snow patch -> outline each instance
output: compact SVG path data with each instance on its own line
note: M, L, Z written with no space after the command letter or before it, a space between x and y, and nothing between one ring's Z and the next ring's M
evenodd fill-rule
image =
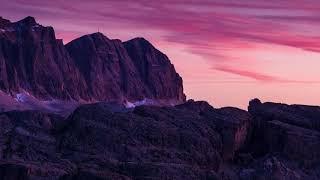
M27 101L28 97L25 93L20 93L16 94L16 96L15 100L18 102L22 102L23 103Z
M15 29L13 28L4 28L6 29L1 29L2 32L15 32Z
M124 104L125 107L128 108L134 108L135 106L135 104L128 101L127 100Z
M132 102L128 101L127 100L124 104L126 108L133 108L137 106L146 105L148 100L146 99L142 99L144 100Z
M59 114L63 114L72 112L75 108L79 106L81 103L71 100L66 101L66 100L51 99L49 100L40 100L25 91L16 94L14 99L15 101L28 109L41 110L42 110Z
M131 102L129 101L125 101L124 106L127 108L134 108L138 106L146 105L157 106L174 106L181 103L175 99L148 99L146 98L140 101Z
M126 108L133 108L138 106L147 105L157 105L161 104L157 101L152 99L145 99L147 98L144 99L140 101L130 102L131 101L126 101L124 104Z

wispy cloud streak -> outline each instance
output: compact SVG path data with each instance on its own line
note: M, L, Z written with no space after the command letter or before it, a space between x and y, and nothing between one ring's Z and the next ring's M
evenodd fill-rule
M107 32L121 30L123 39L132 38L132 34L147 33L151 31L158 31L151 39L173 43L183 44L189 52L204 57L211 64L221 66L215 69L249 77L261 81L276 81L281 82L282 78L275 75L264 75L260 73L253 72L249 69L233 70L229 63L223 64L226 60L232 58L219 59L221 52L225 55L237 49L248 48L256 43L282 45L312 52L320 52L320 33L303 33L307 30L299 26L303 24L308 23L311 30L320 30L320 18L319 14L320 2L315 0L287 0L283 1L273 0L268 1L260 0L235 1L215 0L161 0L157 1L139 0L133 1L125 0L111 1L95 0L89 1L61 0L53 1L31 0L27 2L22 0L1 0L0 11L6 16L17 19L27 15L32 15L38 17L44 22L58 27L58 36L68 41L75 37L101 29Z

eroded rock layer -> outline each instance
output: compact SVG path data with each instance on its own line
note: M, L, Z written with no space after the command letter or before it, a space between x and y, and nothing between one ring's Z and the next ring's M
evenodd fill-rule
M150 104L169 105L179 104L185 102L185 96L183 92L182 79L176 72L168 57L162 53L147 41L142 38L137 38L124 43L119 40L112 40L99 33L90 34L76 39L64 46L62 40L56 39L54 31L52 27L46 27L37 23L33 17L29 17L17 22L11 22L1 18L0 23L0 90L7 94L22 101L19 94L26 96L31 96L42 101L48 101L59 100L83 102L97 102L102 101L133 105L131 103L146 101Z

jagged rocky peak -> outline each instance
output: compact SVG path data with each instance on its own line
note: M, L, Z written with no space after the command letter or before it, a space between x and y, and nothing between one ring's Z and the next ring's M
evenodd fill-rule
M11 22L8 20L4 19L0 20L0 22L1 34L3 35L7 38L11 37L10 38L11 41L21 41L21 39L38 39L42 41L56 41L54 29L52 27L48 26L42 26L41 24L37 23L34 17L29 16L21 20L15 22Z
M149 84L150 90L158 97L169 97L179 100L177 101L185 102L186 98L183 92L182 78L180 76L175 70L168 57L163 53L154 47L150 42L143 38L136 38L123 43L129 55L136 67L144 83Z
M54 29L48 25L48 27L38 24L33 17L27 17L19 21L11 23L10 21L0 20L8 24L4 28L0 28L0 70L0 90L16 98L17 94L24 93L42 101L64 100L69 101L73 100L77 101L92 102L102 101L124 103L131 107L140 104L147 104L175 105L185 101L185 96L183 92L182 79L175 70L168 57L154 47L151 43L144 39L138 38L125 42L115 39L110 39L99 32L83 36L72 41L65 45L55 37Z
M63 44L55 38L55 34L52 27L45 27L37 23L33 17L28 17L10 24L2 31L4 32L0 38L0 46L2 47L0 50L0 89L5 92L16 97L17 94L24 93L39 99L43 100L62 99L60 100L71 99L79 99L79 91L85 91L85 85L83 84L78 71L72 61Z
M9 20L5 19L4 18L0 16L0 28L5 26L10 23L11 23Z
M32 25L30 26L35 25L37 24L37 23L34 17L28 16L27 17L17 22L19 24L23 24L28 26Z
M126 41L126 45L130 45L129 44L139 47L143 48L147 49L145 48L150 48L155 49L155 48L149 41L142 37L138 37L134 38L130 40Z
M143 86L140 82L140 80L128 55L121 42L115 41L108 38L101 33L95 33L86 35L72 41L65 46L83 76L89 88L88 94L94 99L101 101L114 101L121 102L127 99L134 101L142 100L144 98L143 93Z
M175 70L169 59L149 42L144 39L138 38L122 43L119 39L111 40L99 32L88 35L86 35L72 41L66 45L67 50L84 76L90 90L91 95L99 99L110 100L116 100L133 102L140 101L147 99L160 102L164 104L177 104L185 101L182 85L182 80ZM135 51L138 55L134 54Z
M71 42L81 41L86 40L84 39L99 40L108 40L110 39L103 34L99 32L94 32L96 33L87 34L80 37L76 39L75 39L68 43L69 44L73 43Z

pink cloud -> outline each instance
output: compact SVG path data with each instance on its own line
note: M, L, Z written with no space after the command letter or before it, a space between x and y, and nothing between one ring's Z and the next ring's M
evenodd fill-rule
M124 40L133 38L130 32L140 30L150 31L155 30L163 31L162 35L151 39L161 39L168 42L179 43L187 46L188 51L204 57L213 63L218 59L210 57L222 56L219 52L222 50L239 49L250 46L250 42L257 42L289 46L310 51L318 51L320 46L320 35L300 35L302 30L293 30L286 21L293 21L297 22L296 27L299 29L299 21L312 21L314 28L319 27L320 23L316 20L320 17L316 14L320 8L320 1L308 0L308 3L295 0L285 1L267 1L260 0L234 1L214 0L210 1L204 0L195 1L191 0L171 0L149 1L143 0L131 1L125 0L104 2L100 0L86 1L61 1L63 0L51 1L31 0L27 2L20 0L4 0L0 9L4 16L12 17L16 20L24 16L31 15L36 17L46 24L51 24L57 28L58 37L64 38L66 42L80 35L87 34L102 29L106 32L127 29L129 35L120 37ZM140 36L139 32L133 33Z
M245 77L256 80L260 81L269 82L282 82L287 81L282 79L281 79L277 77L261 73L255 72L254 71L238 69L230 67L226 67L220 66L222 67L214 67L213 69L220 71L237 75Z
M48 1L32 0L27 2L19 0L3 0L5 1L0 8L4 15L13 16L16 18L28 15L32 15L44 20L48 24L64 27L64 31L74 32L91 33L89 30L96 31L98 26L104 29L122 27L130 28L141 27L141 28L162 30L167 32L166 40L179 42L192 45L195 43L217 42L220 46L221 42L226 43L231 43L236 39L241 39L244 41L263 41L267 43L272 43L286 45L308 50L311 49L318 49L319 45L317 38L306 36L302 37L296 36L295 32L290 30L282 20L308 20L314 22L316 27L318 17L315 12L320 9L320 3L317 1L307 1L310 3L301 3L301 1L271 1L267 2L260 0L249 0L245 2L228 2L220 0L206 1L208 0L200 0L196 2L191 0L184 1L180 0L144 1L146 0L128 1L108 1L108 2L97 0L89 1ZM296 15L296 11L303 11L307 11L308 16L300 15ZM79 29L73 29L72 24L76 24ZM263 14L259 13L261 9L265 10ZM272 15L274 9L278 14ZM272 19L272 22L265 20ZM83 26L88 27L80 29ZM211 43L208 47L212 47Z
M296 80L292 80L281 78L280 77L267 74L260 72L258 72L251 70L238 69L236 68L224 66L213 67L212 69L223 72L233 74L244 77L262 82L267 82L286 83L305 84L319 84L320 82L320 81L310 81ZM248 81L242 81L246 83ZM240 82L242 82L241 81L237 81Z

